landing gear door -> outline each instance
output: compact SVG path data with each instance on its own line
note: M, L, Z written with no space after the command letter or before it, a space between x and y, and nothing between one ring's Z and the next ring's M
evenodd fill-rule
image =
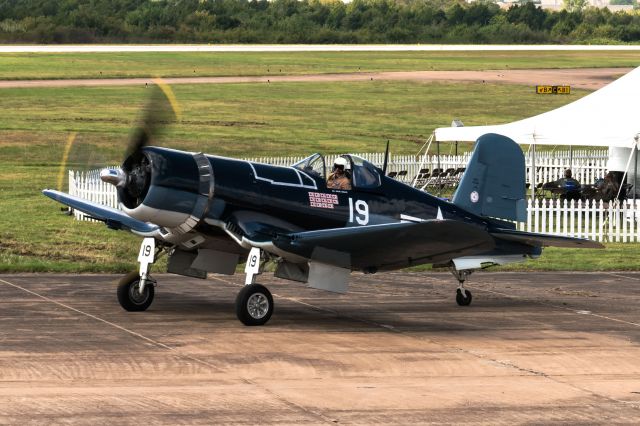
M139 291L141 295L144 290L146 284L149 279L149 265L153 264L155 260L155 238L148 237L143 240L141 245L138 260L140 264L139 273L140 278L139 287Z
M153 264L155 260L155 238L149 237L143 239L143 241L141 245L139 254L138 258L138 262L143 263L149 264Z

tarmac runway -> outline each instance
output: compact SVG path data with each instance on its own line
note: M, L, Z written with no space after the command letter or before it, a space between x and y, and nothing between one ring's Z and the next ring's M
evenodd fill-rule
M243 327L234 316L234 299L244 277L215 276L206 281L159 274L155 302L146 313L123 312L115 298L115 275L0 275L0 424L41 424L60 423L111 424L384 424L465 423L504 424L536 423L637 424L640 420L640 273L475 273L467 284L475 299L470 307L458 307L454 301L455 281L449 273L403 273L352 276L351 291L345 295L334 295L263 275L259 280L273 291L277 310L266 327Z

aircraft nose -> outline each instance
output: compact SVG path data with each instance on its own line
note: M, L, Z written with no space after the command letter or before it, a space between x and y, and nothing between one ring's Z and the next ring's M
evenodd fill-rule
M110 169L106 168L101 170L100 175L100 179L104 182L109 183L117 187L123 187L126 183L126 176L125 172L121 169L117 168L118 169Z

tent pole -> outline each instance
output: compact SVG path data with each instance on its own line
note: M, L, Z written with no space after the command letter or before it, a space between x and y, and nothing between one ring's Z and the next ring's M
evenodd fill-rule
M432 142L435 135L435 132L430 135L430 136L427 141L423 145L418 153L419 155L425 147L426 145L426 150L425 150L421 160L418 172L415 176L412 183L412 186L415 187L417 183L419 171L423 168L426 163L427 158L430 147Z
M440 141L438 140L436 141L437 145L437 166L439 170L441 168L440 155ZM442 173L441 169L438 176L437 177L436 182L438 189L439 187L437 195L440 196L441 192L440 185Z
M640 139L640 133L633 138L633 142L634 160L633 169L634 167L633 186L633 208L636 209L636 192L638 188L636 188L636 184L638 181L638 139Z
M619 185L619 189L616 198L617 199L619 198L623 186L623 182L624 182L627 176L630 164L631 159L635 156L634 155L633 151L629 154L629 158L626 165L624 173L621 180L621 184ZM636 150L638 141L636 139L632 148L633 149L631 150Z
M431 141L432 141L435 134L435 130L421 147L417 154L418 157L425 147L426 146L427 146L427 150L426 151L428 152Z
M572 164L573 156L573 147L574 146L570 145L570 156L569 169L571 169L573 168Z
M530 148L531 148L530 153L531 151L531 180L530 185L531 195L531 199L534 200L535 199L536 181L536 147L535 143L533 144L532 144Z
M634 173L633 190L633 194L634 208L635 210L636 192L636 186L638 169L637 162L637 151L638 153L637 146L637 140L633 147L634 153Z

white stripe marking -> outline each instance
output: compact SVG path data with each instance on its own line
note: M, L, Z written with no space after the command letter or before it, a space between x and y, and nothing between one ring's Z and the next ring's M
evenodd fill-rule
M415 223L420 223L426 221L425 219L420 218L408 215L402 214L401 213L400 218L402 223L410 223L408 222Z

